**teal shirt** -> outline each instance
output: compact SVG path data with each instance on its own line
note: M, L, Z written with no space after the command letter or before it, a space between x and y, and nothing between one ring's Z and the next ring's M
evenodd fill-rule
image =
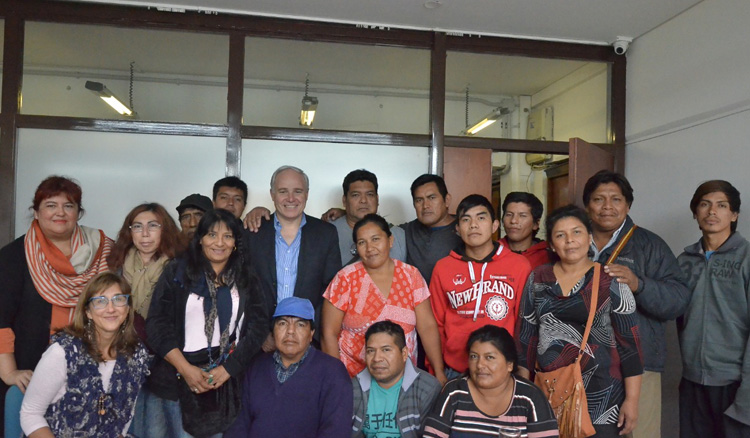
M398 400L403 380L403 376L399 381L390 388L382 389L373 378L368 401L368 404L362 430L366 438L400 438L401 436L397 421Z

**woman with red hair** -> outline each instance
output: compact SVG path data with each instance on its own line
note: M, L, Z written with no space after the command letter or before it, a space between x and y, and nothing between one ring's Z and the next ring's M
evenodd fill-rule
M71 323L78 299L86 284L99 273L108 271L107 259L112 247L112 241L100 230L81 226L77 223L83 214L81 187L72 179L51 175L39 185L35 193L32 206L34 218L28 232L0 250L0 370L0 394L5 394L9 387L15 387L24 393L35 367L49 343L50 335Z

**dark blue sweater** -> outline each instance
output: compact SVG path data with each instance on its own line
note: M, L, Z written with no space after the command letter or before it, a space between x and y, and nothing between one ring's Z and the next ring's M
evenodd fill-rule
M339 438L351 436L352 426L353 402L352 382L342 362L313 348L295 373L281 385L277 378L272 354L266 353L256 358L248 370L243 386L242 408L239 416L230 429L224 433L224 438L300 438Z

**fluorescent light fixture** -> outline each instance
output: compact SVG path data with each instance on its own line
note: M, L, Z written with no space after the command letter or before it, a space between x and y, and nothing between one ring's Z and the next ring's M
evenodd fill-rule
M300 126L311 126L313 122L315 115L318 103L318 99L315 97L305 95L302 100L302 105L300 119Z
M90 81L86 81L85 88L90 90L103 100L120 114L130 116L134 113L124 104L103 84L99 82Z
M490 125L497 121L501 117L511 112L508 109L503 107L499 107L494 109L480 121L462 131L462 135L473 135Z

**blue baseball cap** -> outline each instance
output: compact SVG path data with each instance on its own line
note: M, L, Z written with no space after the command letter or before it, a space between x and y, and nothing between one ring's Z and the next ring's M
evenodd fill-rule
M283 316L292 316L307 320L314 320L315 314L314 308L309 300L297 297L289 297L282 300L277 306L272 318L275 318Z

